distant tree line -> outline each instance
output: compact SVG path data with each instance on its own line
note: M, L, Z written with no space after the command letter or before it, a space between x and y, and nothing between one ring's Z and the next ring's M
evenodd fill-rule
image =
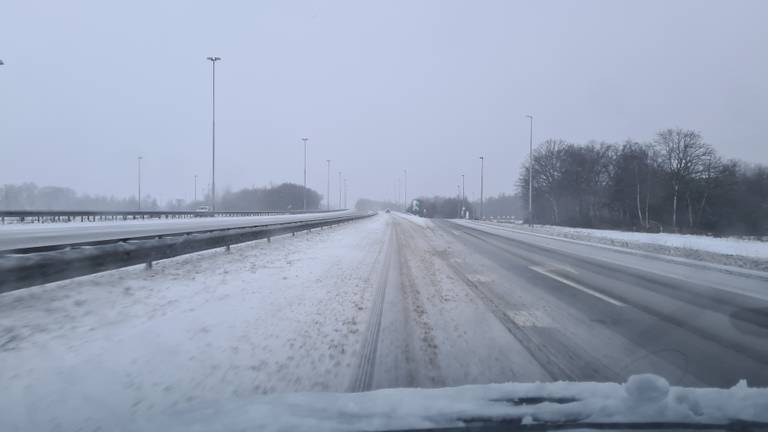
M138 209L138 202L135 196L120 198L109 196L78 194L72 188L49 186L40 187L33 183L5 184L0 191L0 210L84 210L107 211L132 211ZM216 210L241 211L270 210L303 210L304 190L303 186L290 183L284 183L274 187L248 188L237 191L225 191L217 200ZM193 210L203 205L210 205L210 197L206 196L202 201L186 201L182 199L171 200L162 206L158 205L157 200L149 195L142 196L141 210L175 210L180 211ZM322 196L314 190L306 188L307 209L313 210L319 208Z
M483 212L484 217L514 217L522 219L525 215L527 211L527 202L526 200L525 212L522 207L522 198L518 195L511 195L502 193L497 196L484 198L483 205L482 204ZM473 206L478 209L479 214L480 204L479 200L472 203Z
M304 206L304 186L292 183L283 183L274 187L248 188L234 192L225 191L217 205L217 209L232 211L273 210L279 211L288 210L302 210ZM322 200L322 195L310 188L306 188L306 207L309 211L318 209Z
M723 160L698 132L684 129L667 129L658 132L653 142L642 143L629 140L622 144L602 143L576 144L557 139L546 140L535 148L533 156L533 215L535 223L588 227L615 227L646 231L701 232L724 234L766 235L768 231L768 167L731 160ZM517 196L522 198L526 214L529 183L529 163L524 163L517 184Z
M97 195L79 194L72 189L67 187L47 186L40 187L33 183L23 183L21 184L4 184L0 190L0 209L5 210L84 210L107 211L129 211L138 209L138 202L135 196L124 198ZM160 208L155 198L147 195L142 198L142 210L159 210Z

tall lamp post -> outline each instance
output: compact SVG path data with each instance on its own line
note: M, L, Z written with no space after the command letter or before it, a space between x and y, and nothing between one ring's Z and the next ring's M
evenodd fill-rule
M457 185L457 200L459 201L458 208L458 218L461 218L462 210L461 191L461 185Z
M402 198L402 186L401 179L399 178L397 178L397 201L395 202L399 203L396 205L400 205L403 203Z
M339 187L339 209L345 208L343 207L342 194L342 173L340 170L338 173L339 183L338 181Z
M197 180L198 176L196 173L194 176L194 200L192 201L196 202L197 200Z
M347 208L347 196L348 192L347 187L347 180L348 179L344 178L344 207Z
M463 174L461 174L462 183L461 186L461 196L462 210L465 202L465 175ZM464 212L462 211L462 219L464 216Z
M407 169L403 169L404 175L404 189L403 202L405 211L407 212L408 208L407 193L407 189L408 181L407 183L408 178L407 173Z
M211 189L211 211L215 211L215 137L215 68L216 62L221 60L221 58L213 56L214 57L207 57L207 60L211 61L212 65L212 166Z
M137 181L138 187L138 209L140 212L141 208L141 162L143 158L140 155L137 159L138 167L138 177Z
M484 197L483 192L484 194L484 156L480 156L479 158L481 162L481 171L480 194L480 219L482 220L484 217L484 203L483 201Z
M303 141L304 147L304 180L303 187L304 185L303 194L303 210L305 211L307 210L306 199L307 172L307 144L308 138L305 137L300 139Z
M532 179L533 166L532 143L533 119L533 115L525 115L530 121L530 126L529 149L529 217L529 226L533 229L533 222L532 199L532 190L533 192L532 184L533 186Z
M331 160L327 160L327 190L326 199L327 209L329 212L330 208L330 168Z

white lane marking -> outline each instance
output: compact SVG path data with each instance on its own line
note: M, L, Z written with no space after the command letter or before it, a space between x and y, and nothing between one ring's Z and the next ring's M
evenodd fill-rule
M554 279L560 282L565 284L601 299L614 305L619 306L626 306L626 304L605 295L583 286L575 282L568 280L557 275L552 273L546 269L542 267L536 266L529 266L530 269Z
M702 268L713 271L718 270L734 276L767 278L768 272L741 268L727 265L698 261L686 258L671 256L623 247L614 246L593 242L531 232L513 228L504 227L471 221L466 221L472 224L486 228L544 238L582 245L612 250L625 254L642 256L657 260L672 262L678 264ZM645 271L659 275L685 281L692 282L689 278L647 268L646 266L638 266L590 255L591 258L626 267ZM756 293L752 291L711 285L703 282L695 282L707 287L754 297L763 300L768 300L762 293ZM537 244L538 246L563 252L559 248ZM460 225L467 225L456 221L450 221Z
M527 311L521 310L509 310L505 312L519 327L533 327L548 328L555 327L554 322L546 315L538 311L532 310Z
M578 272L570 266L569 265L561 264L546 264L548 265L537 267L546 271L559 270L563 270L569 272L573 274L578 274Z

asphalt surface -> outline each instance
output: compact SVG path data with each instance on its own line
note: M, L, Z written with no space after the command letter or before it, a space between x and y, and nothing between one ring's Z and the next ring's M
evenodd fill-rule
M337 217L353 211L341 211L329 213L315 213L296 215L261 216L247 217L229 217L151 220L116 222L66 223L12 225L0 226L0 251L33 247L50 246L83 242L92 242L136 237L165 235L196 231L206 231L218 229L246 227L271 224L323 219Z
M377 290L386 290L372 310L381 310L369 332L379 350L368 351L366 385L353 386L353 390L408 386L432 387L489 382L551 380L623 382L631 374L656 373L676 385L731 387L742 379L755 386L768 386L768 274L711 268L704 264L675 261L573 241L545 238L486 223L440 220L424 225L399 215L391 215L393 236L385 252Z

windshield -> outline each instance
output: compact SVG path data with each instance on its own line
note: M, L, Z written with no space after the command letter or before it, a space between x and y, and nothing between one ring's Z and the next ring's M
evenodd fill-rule
M0 430L400 430L473 426L496 422L528 428L641 424L651 427L755 426L768 421L768 31L768 3L761 1L383 1L71 2L9 0L0 7L0 340Z

